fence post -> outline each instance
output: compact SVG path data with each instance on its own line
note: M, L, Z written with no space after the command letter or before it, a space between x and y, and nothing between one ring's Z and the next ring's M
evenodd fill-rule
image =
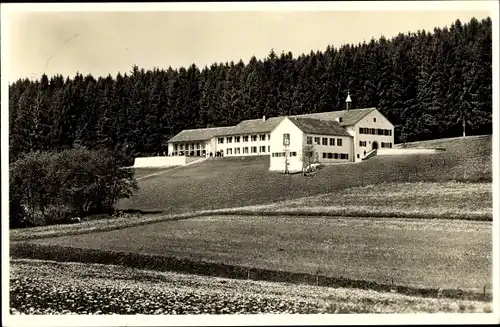
M248 268L247 271L247 280L251 279L250 278L250 268Z
M486 300L486 285L484 285L483 288L483 299Z

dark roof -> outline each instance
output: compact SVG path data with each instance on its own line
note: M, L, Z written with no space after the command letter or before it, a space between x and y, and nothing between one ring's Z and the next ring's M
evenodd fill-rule
M210 140L213 136L224 134L234 128L234 125L229 127L218 127L212 128L196 129L184 130L179 133L170 139L168 142L182 142L199 141Z
M272 117L265 120L261 119L244 120L235 126L229 127L223 127L199 129L184 130L169 140L168 142L187 142L208 140L216 136L237 135L261 133L270 133L285 117ZM376 108L365 108L363 109L354 109L346 111L335 111L288 116L291 118L306 118L314 120L336 122L341 116L342 122L337 123L337 125L344 126L354 125ZM320 123L314 122L310 122L315 126L320 126ZM305 127L307 124L305 120L301 126ZM325 134L326 135L344 135L342 134ZM316 133L309 130L305 133ZM331 123L328 128L334 128ZM337 133L343 133L336 128ZM316 134L324 134L319 132Z
M232 130L224 131L224 135L238 135L260 133L267 133L272 131L281 121L285 117L273 117L265 120L261 119L244 120L232 128Z
M290 121L292 121L302 132L310 134L328 135L341 136L351 136L338 122L330 120L323 120L310 118L298 117L289 117Z
M347 110L341 111L334 111L318 113L305 114L292 116L293 117L311 118L315 119L326 120L334 121L341 117L343 121L339 124L343 126L348 126L356 124L358 122L374 110L377 108L364 108L362 109L354 109L346 111Z

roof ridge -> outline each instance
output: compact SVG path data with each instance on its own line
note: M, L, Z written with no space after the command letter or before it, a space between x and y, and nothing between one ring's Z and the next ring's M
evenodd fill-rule
M210 127L202 128L186 129L185 129L180 132L189 131L196 131L201 130L214 129L227 128L231 128L235 126L222 126L220 127Z

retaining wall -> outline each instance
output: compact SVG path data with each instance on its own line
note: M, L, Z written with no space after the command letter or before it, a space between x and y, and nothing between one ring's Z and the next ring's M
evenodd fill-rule
M390 148L386 149L377 149L376 151L376 155L398 155L419 154L431 154L440 153L444 151L445 151L445 149L439 148Z
M134 164L133 168L146 168L163 167L180 166L184 166L187 162L187 157L183 156L156 156L152 157L141 157L135 158Z

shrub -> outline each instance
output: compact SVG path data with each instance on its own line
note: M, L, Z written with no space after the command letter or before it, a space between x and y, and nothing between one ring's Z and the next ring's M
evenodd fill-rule
M10 219L11 227L22 227L35 225L68 222L72 216L85 216L90 214L109 213L113 211L113 206L117 200L131 196L138 188L132 171L125 169L121 169L122 161L115 153L107 150L90 150L83 148L78 148L59 152L34 152L26 154L10 165Z

